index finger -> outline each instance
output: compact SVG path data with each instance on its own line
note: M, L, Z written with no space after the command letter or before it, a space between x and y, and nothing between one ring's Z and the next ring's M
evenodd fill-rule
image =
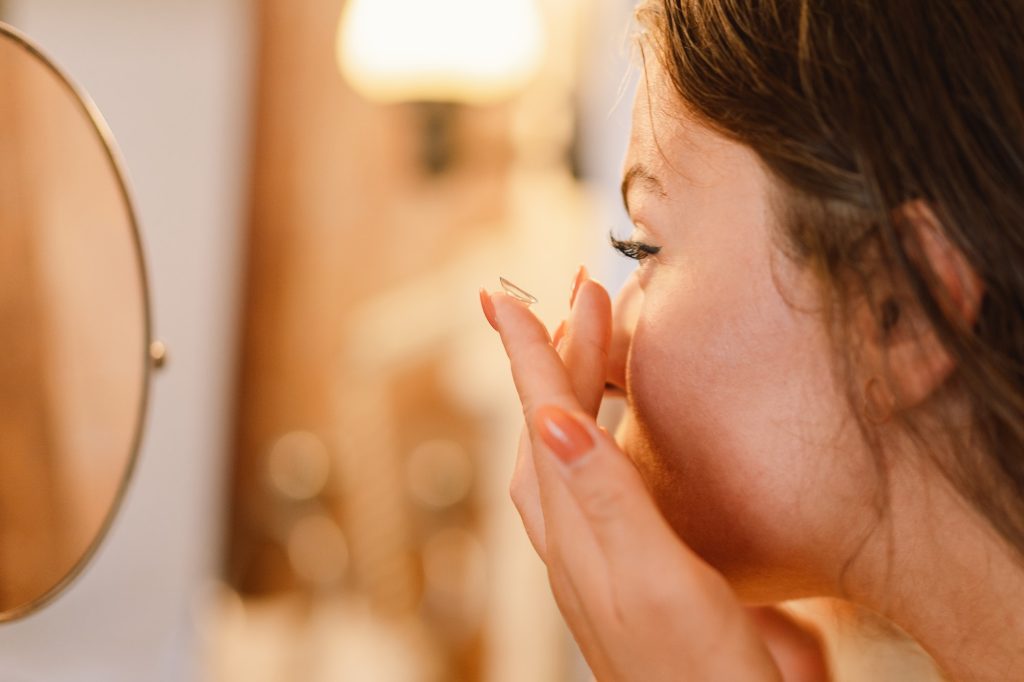
M572 530L585 527L586 521L556 469L556 460L537 437L534 417L539 407L555 405L574 412L581 410L567 370L556 350L551 345L546 329L539 319L521 302L501 293L487 296L494 319L493 325L500 335L511 365L513 377L522 406L531 440L531 451L542 510L545 540L543 559L550 568L557 552L552 553L552 539L576 538L577 542L590 542L590 556L596 556L597 550L593 537L582 537ZM599 571L591 571L588 578L600 581ZM594 587L585 591L592 595L598 588Z
M544 404L556 404L569 410L582 410L566 368L557 352L551 344L546 327L523 303L501 292L488 295L495 314L499 334L510 362L514 382L528 420L537 407Z

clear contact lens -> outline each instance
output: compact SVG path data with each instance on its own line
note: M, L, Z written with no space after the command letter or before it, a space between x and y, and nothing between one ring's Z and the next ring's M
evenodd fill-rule
M501 285L505 292L514 298L530 305L538 302L538 299L532 295L503 277L499 277Z

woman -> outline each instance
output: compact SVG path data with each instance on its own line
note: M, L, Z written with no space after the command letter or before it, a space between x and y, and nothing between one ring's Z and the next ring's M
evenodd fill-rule
M960 680L1024 680L1024 142L1024 5L1012 0L901 2L886 0L660 0L639 8L644 74L636 99L622 192L635 228L628 240L611 239L614 247L641 262L613 306L599 284L578 273L567 322L551 337L527 306L507 294L480 292L483 307L506 349L527 422L511 492L531 539L546 564L557 603L599 681L809 679L827 674L815 656L793 656L792 641L812 652L813 642L768 613L744 608L815 595L843 599L882 615L922 644L949 678ZM624 393L628 408L614 439L593 421L605 391Z

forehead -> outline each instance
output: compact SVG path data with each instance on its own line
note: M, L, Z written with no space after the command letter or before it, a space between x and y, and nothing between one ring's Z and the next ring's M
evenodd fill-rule
M640 79L634 101L629 149L624 164L624 170L640 163L660 177L665 185L669 185L681 182L700 185L715 182L737 171L737 166L747 166L751 161L752 151L715 131L689 111L657 59L648 57Z

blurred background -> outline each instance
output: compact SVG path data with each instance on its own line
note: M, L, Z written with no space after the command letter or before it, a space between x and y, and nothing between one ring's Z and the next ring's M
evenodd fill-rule
M481 315L476 290L505 276L539 297L538 313L552 326L566 314L571 280L581 262L614 293L629 270L606 245L608 229L629 233L617 190L635 77L630 39L632 0L0 0L0 18L35 38L92 96L114 133L126 162L149 266L155 332L170 348L169 368L154 379L141 455L121 511L98 554L69 592L28 619L0 628L0 680L475 681L589 679L551 599L543 567L530 547L506 492L522 418L500 345Z

